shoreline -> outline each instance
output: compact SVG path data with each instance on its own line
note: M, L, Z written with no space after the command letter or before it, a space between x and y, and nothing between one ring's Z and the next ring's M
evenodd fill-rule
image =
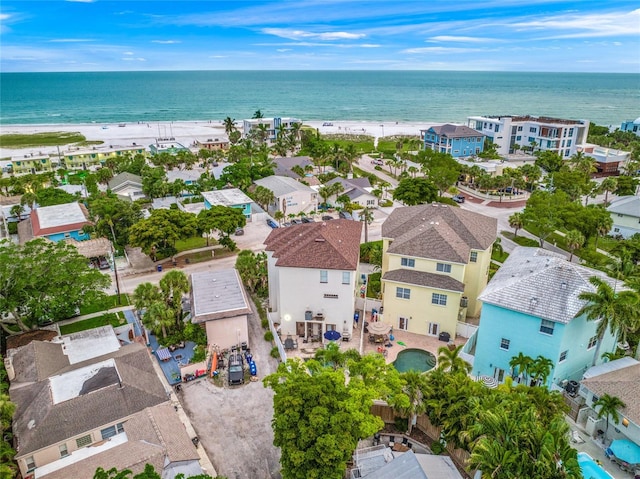
M178 121L123 123L61 123L0 125L0 134L30 134L50 132L78 132L85 136L87 141L103 141L103 144L96 147L142 145L146 148L158 138L169 137L189 148L196 139L216 138L215 135L226 136L222 120L195 120L193 121ZM303 125L317 129L322 134L369 135L375 139L400 135L420 136L420 130L440 123L431 121L420 122L372 121L361 121L303 120ZM0 158L19 156L33 153L44 154L57 153L58 147L52 146L17 148L6 148L0 145ZM242 120L238 120L235 125L242 130Z

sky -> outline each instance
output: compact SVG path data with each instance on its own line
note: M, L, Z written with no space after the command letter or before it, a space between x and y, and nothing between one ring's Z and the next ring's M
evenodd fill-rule
M407 70L609 72L640 73L640 3L633 0L564 1L544 0L372 0L366 1L332 0L195 1L179 0L155 1L52 0L30 1L3 0L0 5L0 72L74 71L201 70Z

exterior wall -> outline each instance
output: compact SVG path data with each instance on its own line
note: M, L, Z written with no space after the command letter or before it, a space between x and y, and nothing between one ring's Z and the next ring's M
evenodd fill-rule
M632 216L615 213L611 213L611 217L613 221L613 225L610 234L615 235L619 234L626 238L628 238L633 235L640 232L640 211L638 216Z
M247 315L240 315L235 317L208 321L204 324L207 333L208 345L216 344L222 349L228 349L240 342L248 342L248 326Z
M553 383L559 384L565 379L579 380L587 367L591 365L596 348L586 349L590 338L595 335L597 323L586 322L584 318L573 320L567 325L555 322L553 335L540 332L541 321L538 317L510 310L490 304L483 304L480 325L477 336L474 364L472 374L497 377L495 368L503 369L506 374L510 374L509 361L520 352L534 359L540 355L554 361L555 365L548 378L547 387ZM606 335L598 354L613 350L615 339L610 335ZM500 346L502 337L510 341L509 350L503 350ZM561 352L568 350L567 358L564 362L558 363Z
M628 120L630 121L623 122L621 125L621 131L625 131L634 133L639 136L640 136L640 122L632 121L634 120Z
M62 240L71 238L80 241L89 240L91 235L86 234L81 230L77 230L64 233L57 233L43 236L54 242L62 241Z
M249 220L250 220L251 216L251 203L249 203L251 202L233 205L228 205L233 208L237 208L241 209L245 217ZM205 199L204 200L205 209L210 209L213 205Z
M275 312L279 311L280 283L279 273L280 269L275 266L276 259L273 256L273 252L267 250L267 264L268 274L269 296L269 307L271 311Z
M53 171L53 167L51 163L50 158L46 157L28 158L22 158L20 157L12 159L11 163L13 172L17 174L26 173L38 172Z
M328 325L335 325L336 330L351 332L353 327L354 305L354 299L357 271L350 271L350 280L348 284L342 284L343 274L347 270L327 270L327 283L320 283L320 269L280 267L276 267L278 271L278 283L276 287L278 296L276 302L281 323L281 335L296 334L296 322L305 322L305 311L311 311L314 316L318 313L322 313L324 317L322 331L326 331ZM337 298L329 298L324 295L337 295ZM269 283L273 284L270 276Z
M482 152L484 145L484 139L481 135L470 137L463 137L449 138L445 135L441 136L436 134L429 129L424 135L424 148L444 153L448 153L455 158L474 155Z
M640 446L640 426L624 416L619 410L619 422L616 424L611 416L609 416L609 429L607 432L607 436L613 440L627 438ZM585 402L589 407L593 409L594 395L590 390L586 390ZM623 425L623 419L626 418L630 423L626 426ZM601 426L604 430L606 426L606 422L604 417Z
M432 331L436 337L440 332L448 332L451 337L455 337L460 301L462 293L402 283L387 281L383 281L382 286L384 310L384 322L390 324L395 328L400 329L400 318L408 319L408 325L405 330L413 333L425 335L429 335L429 323L437 324L437 331ZM432 304L432 293L446 294L447 298L446 306ZM410 289L410 299L396 298L396 287Z
M142 193L142 185L136 185L128 183L119 186L116 191L113 192L118 195L130 197L132 196L130 195L139 196L139 193Z
M477 317L480 313L482 303L477 298L487 285L488 281L489 266L491 259L491 253L492 247L490 247L484 251L474 250L477 254L477 260L475 263L470 261L466 266L464 272L464 276L461 281L465 284L464 296L468 298L467 316L472 317Z
M438 274L456 279L457 281L464 282L465 272L465 265L457 263L453 263L445 261L438 261L437 259L415 258L415 267L406 267L401 265L402 258L412 258L412 256L392 254L388 254L388 270L404 269L424 272ZM437 263L451 265L451 273L442 273L437 271Z
M378 207L378 198L373 195L363 194L358 197L353 199L351 203L355 203L363 207L376 208Z
M292 214L297 214L301 212L307 213L317 209L317 193L301 191L294 191L278 197L277 198L278 211L281 211L287 215Z

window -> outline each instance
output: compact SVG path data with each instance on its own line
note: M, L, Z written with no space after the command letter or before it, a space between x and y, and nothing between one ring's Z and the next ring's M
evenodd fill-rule
M473 263L477 262L478 254L478 252L472 251L470 254L470 262L474 262Z
M535 133L536 131L536 127L530 127L529 132L531 133Z
M592 404L597 402L599 400L599 396L598 396L594 394L592 397Z
M37 467L36 466L33 455L25 459L25 463L28 471L31 471L35 469Z
M350 284L350 272L343 272L342 275L342 284Z
M436 293L432 293L432 304L446 306L447 302L447 295L443 294Z
M121 433L124 431L122 422L117 424L118 425L111 426L101 430L101 433L102 439L107 439L114 436L119 433Z
M69 455L66 443L59 445L59 450L60 456L61 458L65 457Z
M522 137L522 135L521 137L520 135L516 137L517 142L518 141L521 141Z
M552 335L553 335L555 323L551 321L543 319L544 320L541 320L540 332L545 334Z
M396 289L396 296L397 298L406 299L410 299L410 289L406 288L398 287Z
M401 266L412 267L412 268L415 267L415 259L407 258L401 258Z
M523 129L523 127L522 126L518 126L517 131L522 131Z
M596 346L597 342L597 336L594 336L590 338L587 349L591 349Z
M500 349L507 351L510 347L510 340L507 339L502 337L500 345Z
M320 283L328 283L328 271L324 270L321 270L320 273Z
M437 263L436 271L441 272L450 273L451 271L451 264Z
M90 445L92 441L91 435L86 435L76 439L76 444L78 448L79 448Z
M562 362L566 360L568 354L568 350L564 350L566 351L562 351L559 358L559 362Z
M499 132L499 125L495 125L495 132Z

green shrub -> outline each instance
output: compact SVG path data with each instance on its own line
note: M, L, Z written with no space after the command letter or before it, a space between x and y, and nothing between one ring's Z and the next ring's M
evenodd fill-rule
M261 326L265 329L266 329L270 326L269 325L268 319L262 319L261 322Z
M274 337L273 333L270 331L266 331L264 335L264 339L269 342L273 341Z
M404 432L408 430L408 418L395 417L394 420L394 424L395 428L399 431Z
M8 228L9 234L17 234L18 232L18 222L11 222L9 223L8 224Z
M388 200L382 200L379 202L379 206L382 207L389 207L393 206L393 202L394 201L386 199Z
M445 447L441 442L437 441L431 444L430 448L431 450L434 455L439 455L446 451Z
M518 236L516 237L512 237L513 241L522 246L531 247L539 247L539 242L536 240L526 237Z
M273 347L270 352L270 356L277 359L278 358L280 357L279 351L277 347Z
M194 353L193 355L192 362L195 363L203 361L206 359L206 348L202 346L196 346L194 349Z

